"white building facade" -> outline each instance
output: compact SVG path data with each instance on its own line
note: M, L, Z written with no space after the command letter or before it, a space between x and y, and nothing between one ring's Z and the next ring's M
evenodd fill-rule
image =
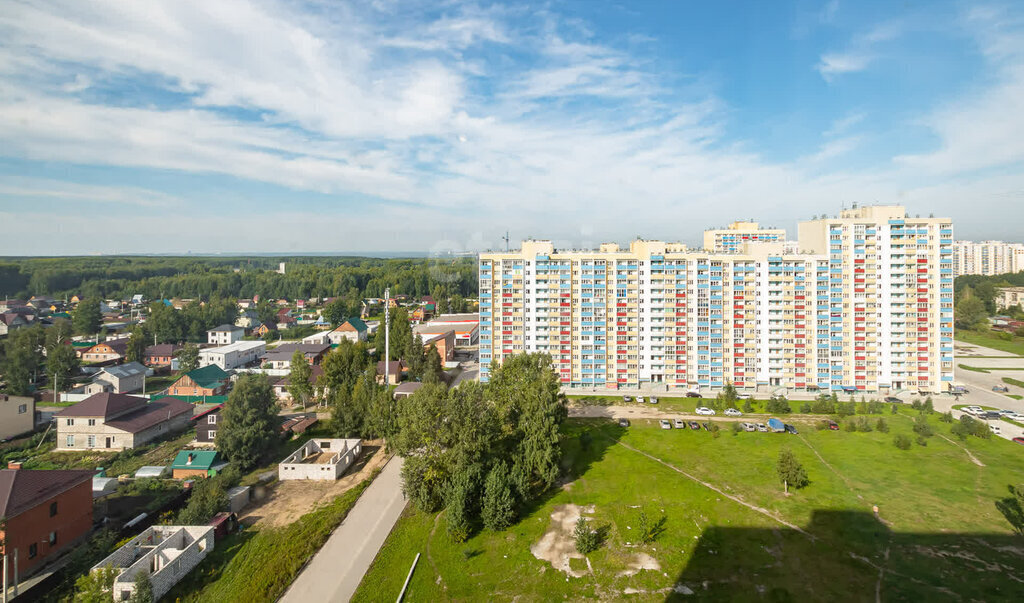
M953 249L954 271L954 276L971 275L994 275L1019 272L1024 269L1024 243L1007 243L1000 241L985 241L981 242L961 241L955 241Z
M199 366L202 367L214 364L225 370L229 370L242 367L257 361L265 355L266 343L262 341L238 341L228 345L200 350L199 359Z

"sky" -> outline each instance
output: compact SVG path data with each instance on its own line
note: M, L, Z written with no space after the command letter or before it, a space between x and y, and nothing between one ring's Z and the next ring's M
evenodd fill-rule
M552 239L561 247L588 247L640 237L699 244L702 230L745 218L788 229L795 239L796 222L858 204L904 204L910 214L950 216L959 239L1024 240L1024 6L1019 2L866 1L764 2L617 0L499 3L402 0L168 0L4 0L0 16L0 255L59 255L103 253L452 252L505 247L502 237Z

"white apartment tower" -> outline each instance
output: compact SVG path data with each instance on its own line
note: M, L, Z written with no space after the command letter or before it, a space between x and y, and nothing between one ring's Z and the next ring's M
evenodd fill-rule
M953 249L954 265L954 276L971 275L994 275L1019 272L1024 269L1024 244L1018 243L1007 243L1000 241L985 241L981 242L961 241L955 241Z
M704 231L703 249L708 252L723 253L734 253L739 252L744 244L758 242L771 242L784 241L786 237L785 229L761 228L759 223L751 221L737 221L731 223L726 229L709 229Z
M479 262L481 380L487 381L491 363L524 351L548 352L565 387L612 389L660 385L672 389L697 387L718 388L730 381L739 387L771 390L783 388L848 392L911 389L938 393L952 381L952 227L949 219L907 217L902 207L867 207L843 212L838 218L816 220L800 224L800 253L784 253L783 237L775 242L745 242L729 253L691 252L681 244L636 240L626 249L608 243L595 250L556 250L549 241L524 241L519 251L481 254Z

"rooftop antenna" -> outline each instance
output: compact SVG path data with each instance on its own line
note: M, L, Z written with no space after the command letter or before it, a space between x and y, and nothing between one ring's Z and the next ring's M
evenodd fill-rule
M501 238L503 239L506 245L506 252L509 252L510 250L509 244L510 240L509 235L509 231L506 231L505 235Z

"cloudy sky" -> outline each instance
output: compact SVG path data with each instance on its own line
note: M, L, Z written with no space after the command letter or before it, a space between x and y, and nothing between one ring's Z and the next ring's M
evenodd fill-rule
M911 213L953 216L958 238L1024 239L1024 10L1019 2L789 2L576 1L491 3L397 0L215 0L3 0L0 27L0 254L227 252L424 251L502 247L501 236L549 238L574 246L639 236L697 243L702 229L745 217L795 230L796 221L858 203L903 203Z

